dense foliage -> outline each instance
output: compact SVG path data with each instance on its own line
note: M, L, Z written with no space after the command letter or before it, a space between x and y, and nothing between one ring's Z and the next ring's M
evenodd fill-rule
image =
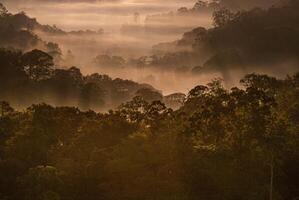
M130 199L158 199L215 200L223 199L227 200L242 199L246 200L267 199L271 196L275 199L297 199L299 195L298 169L299 165L299 125L299 73L282 81L265 75L250 74L241 80L242 88L223 89L220 81L216 80L205 86L198 86L191 90L182 107L177 111L172 111L159 101L148 103L138 96L131 101L108 113L83 112L73 107L54 107L44 104L33 105L22 112L15 110L6 102L0 103L0 199L56 200L103 199L107 200Z
M61 50L57 44L52 42L47 42L43 40L37 35L32 31L37 30L49 33L51 32L59 33L64 32L47 25L42 25L38 23L36 19L27 17L26 13L22 12L15 14L8 12L4 5L0 3L0 46L6 48L26 50L31 50L35 48L38 48L50 54L58 60L61 59L61 54L62 54Z
M34 103L46 102L53 105L64 106L66 105L77 106L84 110L90 109L97 110L105 110L116 107L122 103L127 101L134 97L139 92L146 88L148 93L155 93L158 97L163 96L150 85L144 84L139 84L133 81L118 79L120 78L113 79L106 75L94 74L83 76L78 68L74 67L67 69L63 69L56 67L52 56L42 51L36 49L25 53L20 51L3 49L0 48L0 99L8 101L19 108L28 106ZM146 96L146 92L141 93Z
M223 73L225 79L228 71L241 70L252 73L254 71L272 72L288 70L298 70L298 49L299 43L298 36L299 16L298 12L299 4L299 0L287 0L266 9L258 8L249 10L233 12L225 8L220 8L215 11L213 15L214 27L208 29L203 27L197 28L184 34L181 40L176 41L172 43L164 43L154 46L155 53L151 58L150 66L154 66L163 67L168 69L182 67L187 71L193 68L193 72L201 73L210 72L219 72ZM173 52L175 48L177 52Z
M75 67L67 69L57 68L53 56L61 53L57 44L44 42L31 31L38 27L47 33L67 34L54 27L39 25L36 20L28 18L23 12L12 16L0 2L0 45L7 48L0 48L0 199L7 200L207 200L295 200L299 198L299 73L279 79L267 75L251 74L245 76L240 82L240 88L225 89L221 81L217 79L206 85L198 85L187 94L176 93L165 97L151 86L98 74L82 75L79 69ZM272 67L285 61L293 61L297 67L299 49L298 30L299 20L297 0L291 0L281 6L270 8L266 10L258 9L233 13L226 9L220 9L213 14L215 27L210 29L198 28L185 34L181 40L168 45L175 48L191 47L186 51L159 53L150 57L143 57L127 61L118 56L100 55L95 58L94 63L106 67L123 68L129 65L140 67L152 66L179 67L184 65L197 66L192 72L203 72L204 68L211 71L215 70L226 72L232 68L247 67L254 71L253 65ZM235 2L231 7L237 6L237 1L230 0L212 1L208 4L199 0L193 9L181 8L177 14L183 16L206 9L210 12L220 5ZM94 34L88 31L78 31L71 34ZM247 4L246 8L258 2L263 3L267 2L255 0ZM96 111L115 108L105 113ZM25 52L12 50L19 47ZM163 103L179 109L174 110ZM35 49L41 46L43 51Z

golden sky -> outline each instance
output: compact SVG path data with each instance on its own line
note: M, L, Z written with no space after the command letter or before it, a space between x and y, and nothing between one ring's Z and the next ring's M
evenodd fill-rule
M11 12L25 11L29 16L37 18L40 23L53 25L54 24L67 30L80 29L96 29L100 28L109 29L125 23L130 23L134 12L138 12L143 16L150 14L173 11L182 6L191 7L194 3L195 0L106 0L104 1L90 0L27 0L4 0L4 3Z

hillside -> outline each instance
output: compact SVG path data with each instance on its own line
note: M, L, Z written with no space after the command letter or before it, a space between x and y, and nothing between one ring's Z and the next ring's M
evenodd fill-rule
M153 56L155 59L149 65L174 67L176 65L185 66L186 70L195 67L199 73L212 72L219 72L224 73L230 70L244 70L248 72L256 71L265 71L270 70L270 65L274 72L281 73L287 61L289 65L288 70L294 70L298 69L298 49L299 43L298 36L299 16L297 11L299 7L298 1L294 0L266 9L257 8L247 11L232 12L226 9L222 9L214 13L214 23L215 27L208 29L201 27L185 33L182 39L172 43L154 46L154 51L158 53Z
M132 81L119 79L113 79L106 75L94 74L83 76L78 68L74 67L67 69L61 69L56 67L52 57L48 54L39 50L34 50L29 52L23 53L19 51L0 49L0 98L11 102L19 107L23 107L35 103L46 102L53 105L62 106L77 106L83 109L104 110L114 108L136 96L139 90L147 88L149 92L154 91L160 95L159 92L149 85L136 83ZM144 93L146 96L148 93Z

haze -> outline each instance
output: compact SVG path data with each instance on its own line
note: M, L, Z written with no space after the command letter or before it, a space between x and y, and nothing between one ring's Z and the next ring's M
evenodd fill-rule
M139 12L144 20L145 15L154 14L165 12L173 11L183 6L186 7L190 7L194 5L195 0L188 0L184 1L178 0L126 0L89 1L87 0L69 1L52 1L30 0L26 1L10 0L4 1L10 11L15 12L24 11L33 17L35 17L43 24L48 24L52 25L54 24L64 29L68 30L91 29L103 28L108 31L119 27L125 23L129 23L133 21L133 12Z
M62 51L61 60L56 65L66 69L72 66L78 67L85 75L93 73L106 74L114 78L121 78L149 84L160 91L165 95L177 92L186 93L196 85L205 83L214 78L220 77L224 78L227 86L234 86L244 74L256 71L268 73L275 75L280 74L279 70L268 69L258 63L250 61L245 66L241 63L234 63L237 57L234 52L224 53L230 62L228 66L222 66L223 62L219 62L217 56L223 56L222 48L218 51L217 47L206 48L202 50L192 49L209 28L213 31L212 13L220 7L209 4L196 6L196 0L162 0L77 0L73 1L67 0L60 1L40 0L30 0L26 1L16 0L4 0L5 5L11 13L17 13L23 11L30 17L35 18L39 24L51 26L65 32L90 30L97 34L55 34L39 30L33 30L43 41L57 43ZM104 55L112 58L110 62L102 61L95 62L97 56ZM273 63L273 66L284 66L286 62L293 62L292 59L277 63ZM219 6L228 5L235 1L224 0L220 1ZM213 64L207 68L209 72L204 73L200 72L201 66ZM120 59L118 64L116 68L114 59ZM248 5L242 1L239 5ZM290 65L289 69L298 69ZM31 46L24 51L31 50ZM258 4L254 1L253 6Z
M0 200L299 200L299 12L299 0L67 0L0 0Z
M186 18L178 19L169 24L164 21L159 19L154 21L149 25L154 26L163 31L153 32L149 33L148 30L136 31L134 26L146 26L145 21L147 16L166 14L172 12L176 12L179 8L184 7L192 8L195 4L195 0L189 0L185 1L177 0L144 0L98 1L83 0L75 1L41 1L37 0L25 1L4 1L8 9L14 13L23 11L29 16L37 19L39 23L44 24L54 25L63 30L67 31L88 29L96 31L100 29L104 29L104 34L100 36L84 37L68 37L38 33L38 35L47 41L52 41L58 43L64 54L69 50L73 53L75 57L71 63L66 63L66 65L74 65L79 67L85 73L97 72L102 73L107 72L110 76L148 83L161 90L166 94L174 92L186 92L196 84L201 83L198 78L189 75L185 77L177 77L176 73L167 74L158 70L154 72L150 70L136 71L135 69L129 72L129 69L119 71L111 70L104 70L100 68L92 68L92 61L98 54L108 54L121 56L128 59L151 55L152 51L152 46L164 42L171 42L180 39L184 32L191 30L199 25L208 27L211 26L211 16L199 17L187 16ZM139 13L139 18L137 23L133 13ZM177 84L181 78L186 80L185 84ZM124 26L130 32L123 32ZM140 76L130 76L137 73ZM167 31L170 26L174 27ZM154 76L152 79L147 78ZM180 85L179 87L172 87Z

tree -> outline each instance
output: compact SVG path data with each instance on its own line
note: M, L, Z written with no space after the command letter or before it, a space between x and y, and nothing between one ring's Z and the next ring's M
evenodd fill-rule
M61 55L62 57L62 52L58 44L57 43L49 42L44 46L47 48L47 53L54 58L56 63L61 61L62 60Z
M112 56L104 54L105 55L99 55L95 58L94 62L101 67L123 67L126 62L122 57L118 56Z
M5 6L1 3L0 4L0 17L4 17L8 15L8 11Z
M36 49L31 51L24 54L21 58L22 65L30 80L39 81L47 79L51 76L54 69L54 65L53 58L48 54L42 51Z
M213 19L215 28L216 27L222 27L226 25L228 23L234 19L234 13L233 13L229 10L225 8L222 8L218 10L213 13Z
M187 99L189 100L194 98L198 98L203 97L206 93L207 95L208 88L206 86L200 85L198 86L197 86L191 90L188 94L188 95Z
M176 11L180 14L183 14L188 13L189 10L187 9L189 8L183 7L180 8Z
M124 116L128 121L133 122L141 122L144 118L145 113L147 108L149 105L142 97L138 96L136 96L130 101L121 105L119 108L120 111L122 116Z
M209 5L208 4L206 1L198 0L197 1L194 6L193 9L195 10L199 10L203 8L205 8Z
M101 87L95 83L89 82L91 83L86 83L81 90L80 101L80 107L85 110L89 109L96 110L103 107L104 105L104 99L105 93Z
M139 12L135 12L134 15L134 22L135 24L139 24L140 22L140 13Z
M138 90L135 94L136 96L140 96L141 97L146 101L150 103L154 101L161 101L163 98L162 94L159 92L155 90L148 88L142 88Z
M3 117L7 114L8 114L14 111L14 109L10 106L8 102L4 101L0 101L0 116Z
M62 198L60 193L63 191L63 186L62 173L54 167L52 166L37 166L37 167L29 169L29 170L25 175L20 178L18 183L22 193L20 195L26 200L59 200Z

